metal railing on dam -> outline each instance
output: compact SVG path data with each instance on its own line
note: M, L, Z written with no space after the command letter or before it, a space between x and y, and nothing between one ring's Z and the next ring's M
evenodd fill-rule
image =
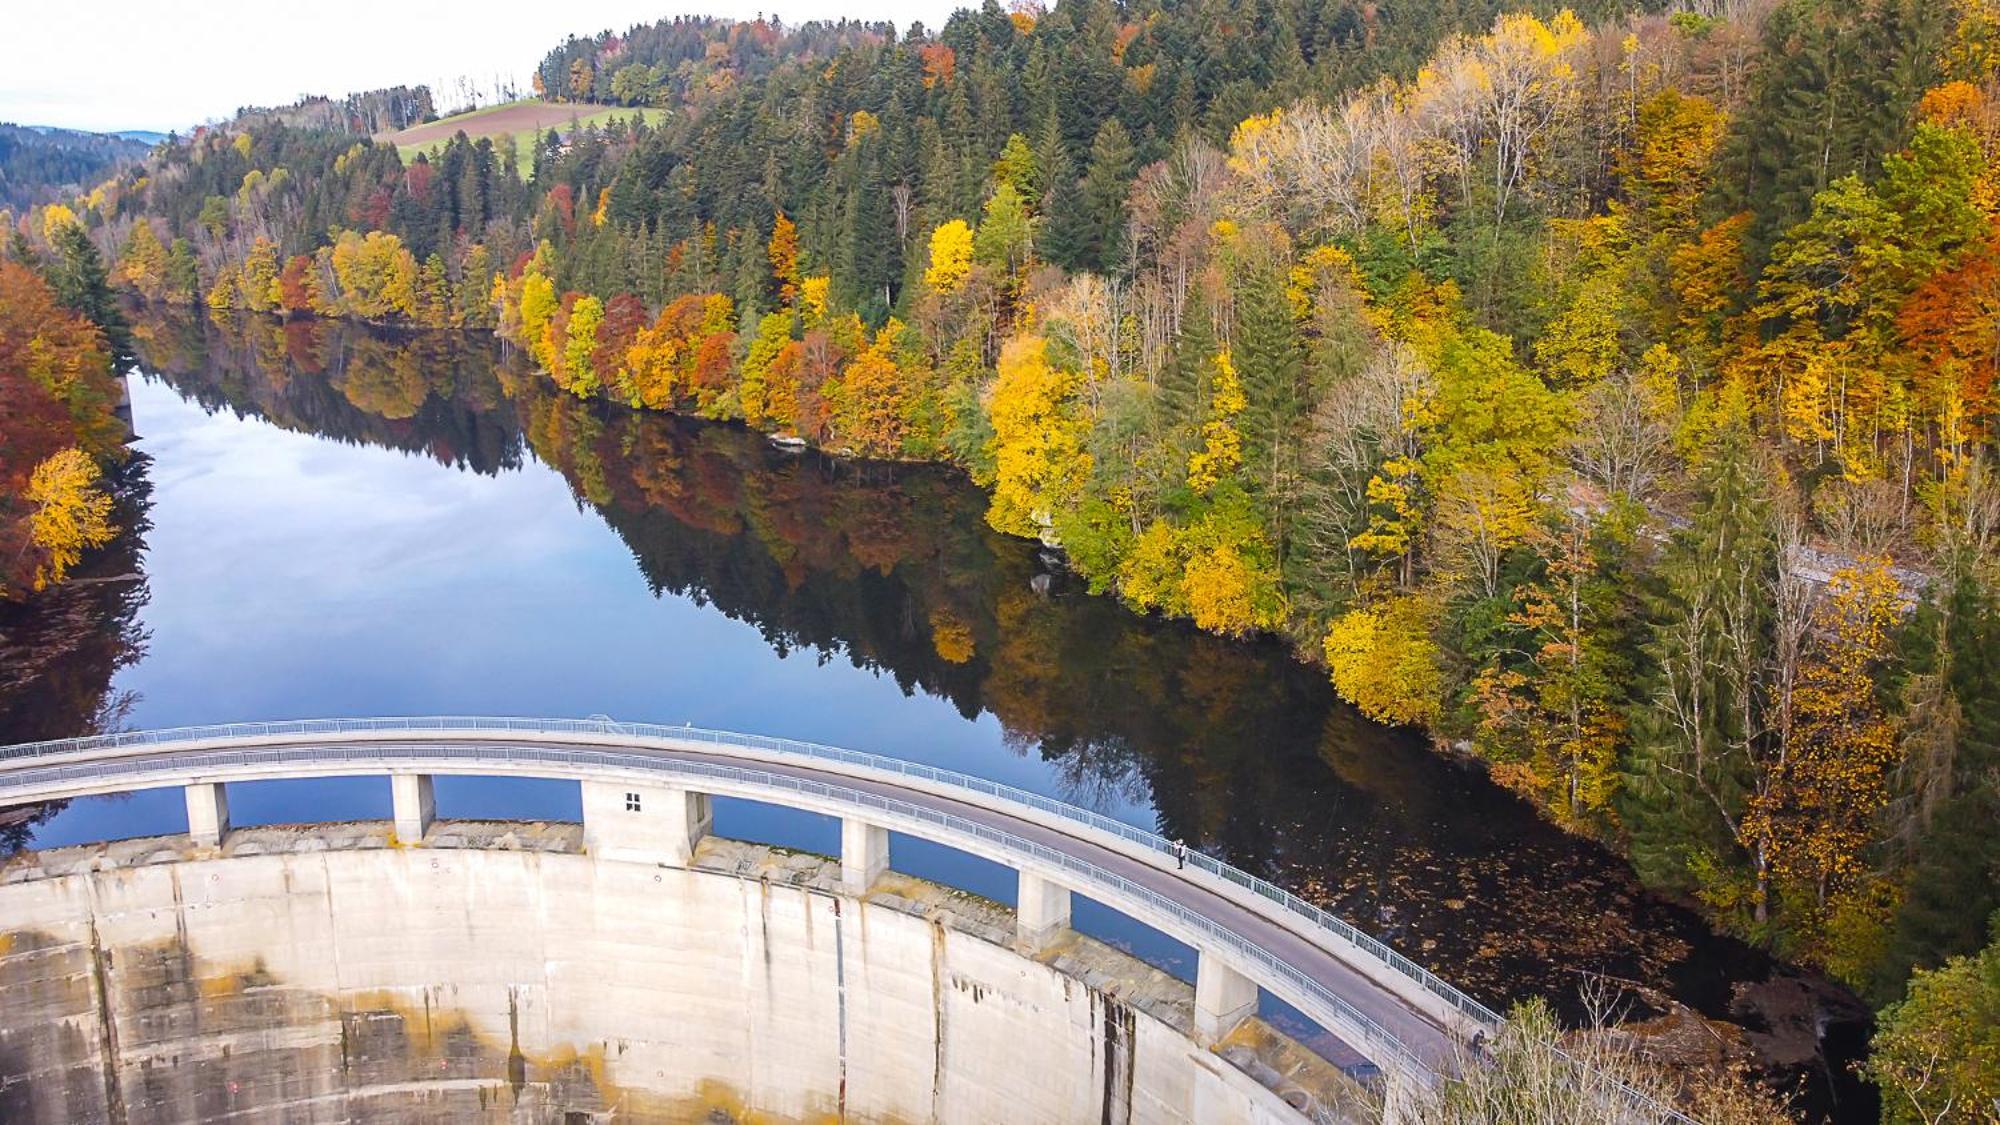
M1400 1001L1428 1019L1441 1010L1459 1023L1444 1030L1464 1040L1476 1029L1491 1035L1504 1022L1497 1013L1351 924L1268 881L1134 825L1020 788L932 766L804 741L697 728L593 719L409 717L252 722L133 732L0 747L0 805L33 798L40 793L143 787L146 776L247 773L246 777L309 776L327 768L386 764L477 773L477 766L552 767L559 777L594 768L662 772L802 795L917 822L1072 875L1077 889L1105 888L1170 919L1282 985L1286 998L1337 1033L1362 1040L1351 1044L1387 1071L1426 1075L1433 1066L1367 1013L1293 964L1213 918L1098 863L1000 828L884 793L757 768L761 765L831 766L856 778L900 779L914 791L966 797L1027 821L1110 836L1146 861L1255 912L1378 982L1404 981L1391 995L1413 990L1430 1002ZM659 758L657 751L739 755L752 764ZM584 745L529 741L577 738Z

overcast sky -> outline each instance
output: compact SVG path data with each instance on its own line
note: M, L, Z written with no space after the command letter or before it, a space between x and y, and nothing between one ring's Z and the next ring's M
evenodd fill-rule
M512 77L525 92L532 67L562 38L693 12L744 18L774 10L789 22L845 16L894 20L900 32L918 18L935 28L957 4L947 0L786 0L774 6L754 0L686 0L688 7L674 7L674 0L355 0L298 4L245 0L96 0L85 27L49 5L22 9L1 20L7 47L0 59L0 121L105 131L125 129L173 130L231 115L239 106L284 104L306 93L334 95L402 83L431 83L445 109L449 85L462 74L490 88L496 76Z

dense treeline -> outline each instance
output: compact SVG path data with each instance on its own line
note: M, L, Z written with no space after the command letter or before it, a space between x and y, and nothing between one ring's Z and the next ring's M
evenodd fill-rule
M743 22L700 16L681 16L631 28L621 36L606 31L592 38L572 37L549 52L532 77L535 94L548 100L633 106L692 107L729 95L738 85L763 79L779 66L832 57L859 45L874 45L895 39L893 25L852 21L812 22L790 29L774 20Z
M340 98L313 96L282 107L246 107L239 109L234 123L241 129L283 124L289 128L369 135L392 132L435 119L436 111L431 89L422 85L392 87L350 94Z
M544 138L529 169L464 138L410 165L361 138L256 121L190 138L95 195L83 215L141 293L228 306L496 328L572 395L743 421L865 456L955 460L990 488L993 527L1058 543L1095 587L1223 633L1283 632L1363 711L1463 747L1566 826L1623 844L1647 880L1698 899L1727 924L1888 999L1912 969L1977 950L2000 897L1994 512L1990 433L2000 264L2000 20L1988 0L1768 0L1655 15L1604 10L1393 19L1378 7L1202 3L1133 8L1076 0L1051 10L961 11L939 33L684 22L564 44L545 65L554 95L651 101L675 108L660 128L624 123Z

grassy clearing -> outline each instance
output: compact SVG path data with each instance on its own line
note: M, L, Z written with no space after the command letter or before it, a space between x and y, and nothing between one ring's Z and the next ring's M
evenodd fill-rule
M628 120L637 115L651 125L658 125L666 119L666 110L648 108L612 107L571 103L549 103L536 99L524 99L459 114L392 133L378 135L375 139L394 144L406 165L419 153L436 153L461 129L472 139L490 138L497 146L511 142L521 174L531 173L536 139L552 128L565 133L576 127L602 125L614 119Z

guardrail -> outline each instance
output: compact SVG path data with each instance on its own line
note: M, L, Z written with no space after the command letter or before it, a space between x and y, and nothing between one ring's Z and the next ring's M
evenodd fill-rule
M858 766L1009 801L1097 829L1171 858L1175 845L1162 836L1090 810L1009 785L950 770L807 741L683 726L621 722L607 718L545 719L450 716L296 720L190 726L0 746L0 777L26 767L43 777L111 776L119 772L110 762L79 762L33 767L28 763L95 751L200 742L375 733L484 732L553 735L572 734L741 747L802 759ZM609 750L560 749L517 744L497 753L453 742L403 750L476 761L540 761L558 764L592 764L726 778L817 795L948 828L1106 884L1208 936L1349 1022L1377 1051L1419 1075L1429 1070L1393 1035L1323 985L1246 939L1176 902L1086 860L975 822L878 794L737 766L661 759ZM1186 849L1187 863L1243 888L1336 937L1448 1003L1455 1011L1496 1031L1505 1022L1500 1015L1350 923L1272 883L1198 851ZM296 754L247 750L203 750L201 761L225 764L296 761ZM1693 1125L1692 1120L1632 1089L1634 1107L1663 1119ZM385 757L386 745L350 753L317 746L313 755L334 760Z

